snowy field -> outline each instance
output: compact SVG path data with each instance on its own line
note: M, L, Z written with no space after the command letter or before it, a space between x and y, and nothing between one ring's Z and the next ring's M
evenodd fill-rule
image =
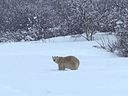
M37 41L39 42L28 42L0 44L0 96L128 96L128 58L117 57L117 56L111 53L105 51L105 50L95 48L92 46L97 44L97 43L93 41L88 42L81 38L74 41L74 38L64 37L60 37L56 38L50 39L45 42ZM64 71L58 71L57 65L53 62L51 57L56 55L61 56L73 55L79 58L80 60L80 65L79 70L75 71L68 70Z

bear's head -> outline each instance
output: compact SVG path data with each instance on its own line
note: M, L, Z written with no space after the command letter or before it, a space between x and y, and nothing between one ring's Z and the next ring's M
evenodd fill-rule
M56 63L58 63L59 60L59 56L52 56L53 61Z

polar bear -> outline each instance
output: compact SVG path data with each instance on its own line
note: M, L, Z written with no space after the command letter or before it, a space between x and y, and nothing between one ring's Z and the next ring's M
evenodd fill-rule
M52 56L53 61L58 64L59 71L60 70L65 70L65 68L73 70L77 70L80 64L80 63L79 59L74 56L58 57L60 56Z

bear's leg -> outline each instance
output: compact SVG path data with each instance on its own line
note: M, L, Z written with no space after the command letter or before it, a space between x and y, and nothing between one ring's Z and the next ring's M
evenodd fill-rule
M62 66L62 70L65 70L65 66L63 64Z
M63 64L58 64L59 70L65 70L65 68Z
M63 68L62 64L58 64L59 70L63 70Z
M58 69L61 70L61 67L58 63Z

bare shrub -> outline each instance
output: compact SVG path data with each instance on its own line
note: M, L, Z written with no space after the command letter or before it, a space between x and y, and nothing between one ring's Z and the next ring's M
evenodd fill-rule
M113 40L111 39L107 36L108 37L103 37L99 40L101 41L95 41L97 42L99 46L93 46L95 47L104 49L110 52L115 52L117 47L117 42L114 38Z
M86 39L87 41L88 39L88 37L86 37L86 34L79 34L75 35L71 35L71 38L74 38L74 41L78 40L77 39L82 37ZM90 37L93 38L93 37L94 36Z
M115 35L116 40L113 40L109 38L103 38L99 41L95 41L100 45L98 46L93 46L95 47L104 49L110 52L116 53L118 56L124 57L128 57L128 32L124 32L120 33L120 35L116 36Z
M74 41L78 40L77 39L82 37L82 35L80 34L76 34L78 35L71 35L71 38L74 38Z

